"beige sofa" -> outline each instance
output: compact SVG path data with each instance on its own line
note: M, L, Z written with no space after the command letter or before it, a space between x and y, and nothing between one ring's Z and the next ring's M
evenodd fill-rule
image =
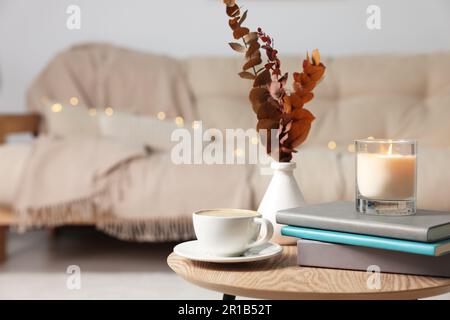
M448 166L450 161L450 52L419 55L399 55L353 56L325 59L327 70L326 77L317 89L315 98L308 107L317 116L309 137L295 157L298 167L295 174L308 203L315 203L343 199L350 200L354 198L354 155L351 148L354 139L372 136L376 138L417 138L419 143L418 206L433 209L450 210L450 170ZM193 113L211 128L254 128L256 121L248 100L250 83L237 77L242 62L240 57L196 57L177 61L184 72L193 102ZM0 136L4 137L8 132L31 131L35 133L39 132L39 115L0 116ZM256 208L271 177L258 174L258 170L254 170L249 186L252 190L252 206ZM282 57L282 70L291 72L301 69L301 57ZM0 242L4 237L5 227L15 222L8 209L1 209L0 217ZM53 101L67 101L73 95L68 85L66 90L51 93ZM145 90L146 83L139 83L136 92ZM103 88L104 92L96 97L103 97L108 94L108 88ZM146 54L142 53L140 63L145 65ZM129 68L142 68L133 62ZM92 98L91 104L104 103ZM110 105L116 109L120 106Z

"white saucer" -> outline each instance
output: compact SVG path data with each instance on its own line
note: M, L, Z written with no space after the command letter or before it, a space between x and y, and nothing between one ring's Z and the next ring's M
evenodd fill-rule
M234 257L219 257L207 254L202 249L198 240L194 240L179 244L173 249L176 254L182 257L192 260L196 261L220 263L237 263L258 261L267 259L277 255L282 252L282 248L280 245L270 242L260 246L250 249L245 252L240 256Z

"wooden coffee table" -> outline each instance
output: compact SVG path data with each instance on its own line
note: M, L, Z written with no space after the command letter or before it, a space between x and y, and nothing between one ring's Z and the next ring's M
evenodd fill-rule
M420 276L389 274L381 273L381 284L380 289L368 289L367 280L370 274L366 272L319 268L299 267L296 262L297 255L295 246L285 246L281 255L264 261L238 264L219 264L193 261L180 257L173 253L166 259L171 269L186 280L201 287L223 293L225 299L233 299L238 296L266 299L415 299L433 296L450 292L450 279Z

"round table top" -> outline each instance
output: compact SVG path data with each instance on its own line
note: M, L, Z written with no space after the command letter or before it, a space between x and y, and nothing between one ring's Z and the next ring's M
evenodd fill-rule
M298 267L297 262L297 251L296 246L284 246L282 254L264 261L234 264L221 264L192 261L178 256L174 253L170 254L167 261L172 270L189 282L204 288L231 295L265 299L415 299L433 296L450 292L450 279L420 276L380 273L380 289L369 289L367 283L372 274L362 271L356 271L306 267Z

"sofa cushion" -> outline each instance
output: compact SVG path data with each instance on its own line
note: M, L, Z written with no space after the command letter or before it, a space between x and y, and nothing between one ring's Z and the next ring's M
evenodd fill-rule
M121 112L117 112L111 115L102 114L98 115L100 133L102 137L114 139L123 143L152 148L150 149L170 151L175 144L171 139L172 132L178 128L177 124L172 120L160 120L156 117L138 116L129 113Z
M80 106L65 105L58 103L50 103L43 109L45 128L45 130L48 135L61 138L76 135L89 136L93 137L99 135L99 129L98 120L96 116L89 113L87 108Z

